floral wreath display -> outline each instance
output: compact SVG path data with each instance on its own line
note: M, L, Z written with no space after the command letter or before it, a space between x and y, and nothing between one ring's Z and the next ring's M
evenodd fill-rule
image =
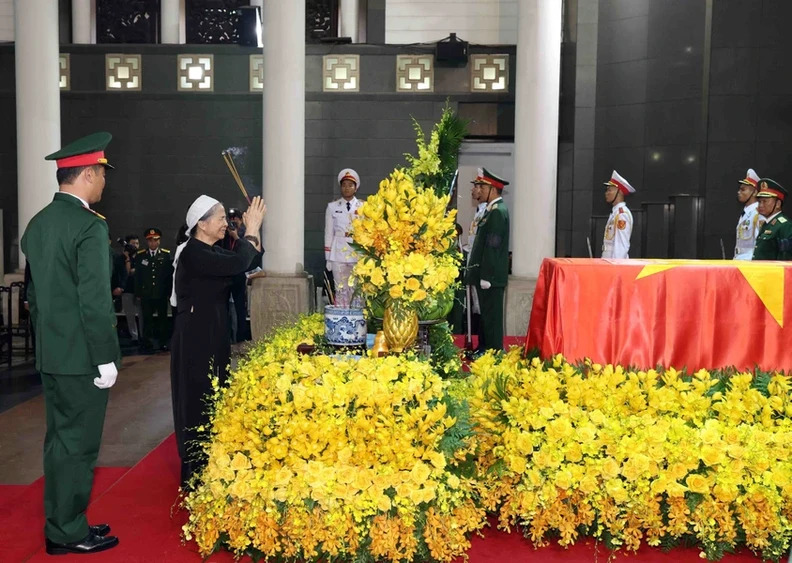
M546 361L523 357L523 349L483 356L472 363L469 377L443 381L429 363L410 354L354 360L325 356L299 356L296 345L320 341L323 330L322 316L315 315L283 328L253 349L234 372L227 388L216 387L210 440L202 446L208 463L182 502L191 514L184 528L185 539L194 539L204 557L221 547L241 555L296 561L449 561L467 552L470 534L486 525L486 513L495 514L500 528L516 528L539 547L554 537L563 547L590 536L612 549L636 550L643 544L670 549L677 545L697 545L711 561L744 545L765 559L778 560L788 552L792 535L792 387L789 376L778 373L679 372L671 368L643 371L586 363L573 366L559 356Z

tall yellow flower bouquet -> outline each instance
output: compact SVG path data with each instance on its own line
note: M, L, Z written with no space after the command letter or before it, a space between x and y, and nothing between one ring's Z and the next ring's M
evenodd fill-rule
M437 308L437 301L456 281L461 256L455 246L455 226L456 210L446 211L451 196L439 196L432 189L416 187L411 177L398 168L380 183L378 192L367 199L352 225L353 247L362 255L352 272L356 283L366 297L368 306L375 316L380 316L386 304L395 302L415 308L420 314ZM441 306L437 316L444 316L448 312Z

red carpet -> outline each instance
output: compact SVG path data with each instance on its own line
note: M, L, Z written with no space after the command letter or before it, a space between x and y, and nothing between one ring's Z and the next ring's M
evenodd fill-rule
M44 522L43 505L44 481L43 477L28 485L21 485L0 486L0 561L5 562L26 561L28 557L42 547ZM91 503L95 502L127 472L130 468L118 467L96 468ZM91 522L99 522L90 506L88 513Z
M120 539L120 545L113 550L86 558L98 562L147 563L165 561L177 563L198 563L202 561L193 542L181 545L180 529L186 518L186 512L173 510L179 478L179 463L174 439L172 435L124 475L121 469L98 469L93 501L88 511L92 522L108 522ZM537 550L518 533L507 534L491 528L486 530L486 539L474 537L469 555L471 563L535 562L559 562L568 563L608 561L609 552L600 545L597 550L591 540L565 550L555 544ZM27 561L36 562L52 561L43 549L41 493L40 483L37 490L32 484L15 502L20 510L0 520L0 543L7 551L0 551L0 561L7 562ZM634 555L617 555L611 561L692 563L701 561L697 550L682 549L666 554L659 550L647 548ZM722 561L729 563L756 561L750 552L741 555L725 557ZM226 552L208 558L209 562L232 562L233 558ZM84 556L63 556L58 559L59 563L86 561ZM7 549L12 541L21 545L12 552ZM117 481L107 489L107 482L119 477Z

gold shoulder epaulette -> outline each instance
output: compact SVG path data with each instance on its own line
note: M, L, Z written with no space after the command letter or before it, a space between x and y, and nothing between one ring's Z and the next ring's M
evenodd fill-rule
M160 251L167 253L170 253L170 250L162 248L160 248Z
M91 208L83 207L83 209L85 209L93 214L99 218L106 221L106 217L105 217Z
M146 252L148 250L144 249L142 249L138 251L137 254L141 254Z

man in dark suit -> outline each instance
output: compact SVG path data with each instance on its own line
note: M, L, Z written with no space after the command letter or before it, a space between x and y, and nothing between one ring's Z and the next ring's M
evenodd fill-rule
M502 191L508 182L482 168L473 183L481 185L482 197L481 201L487 201L487 208L478 225L475 239L470 253L466 283L474 287L480 302L481 320L480 341L477 349L482 352L488 349L499 350L503 348L503 306L505 290L508 281L509 247L509 220L508 211L501 196Z
M91 209L90 205L100 201L105 184L106 169L112 168L103 153L111 138L110 133L96 133L78 140L45 158L57 161L59 191L51 202L30 221L22 238L21 247L30 265L30 281L27 295L36 336L36 367L41 373L46 407L47 431L44 447L45 490L44 494L46 550L48 554L91 553L111 548L118 544L118 538L107 535L111 529L105 524L90 526L85 515L93 480L93 473L100 446L109 389L115 382L120 354L110 288L111 266L108 245L109 231L103 217Z

